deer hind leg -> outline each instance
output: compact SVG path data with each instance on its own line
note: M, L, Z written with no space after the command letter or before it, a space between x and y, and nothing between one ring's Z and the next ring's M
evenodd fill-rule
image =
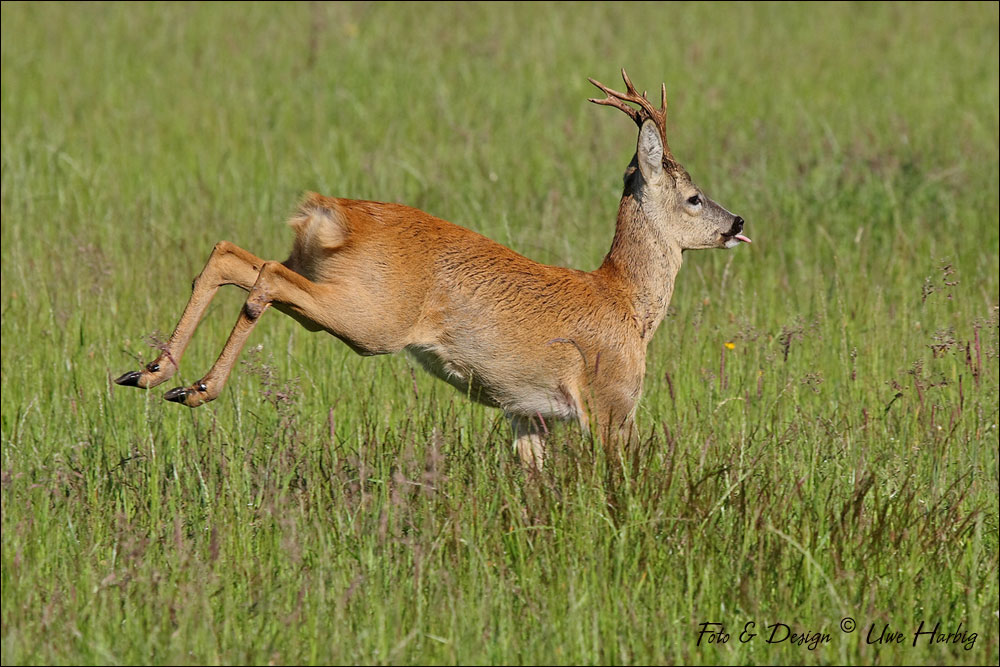
M126 373L114 380L118 385L146 388L154 387L169 379L176 373L182 356L196 328L219 287L225 285L236 285L248 291L253 287L266 261L229 242L223 241L216 244L203 270L193 282L192 294L186 307L170 338L158 357L140 370Z
M280 263L269 261L263 263L235 325L221 353L207 374L192 385L177 387L165 393L164 399L194 407L215 399L221 392L249 335L266 309L272 305L293 317L308 328L313 330L326 328L317 321L324 320L324 307L328 296L327 289L311 281Z
M515 446L523 467L528 470L541 471L543 467L545 450L545 432L544 428L537 419L519 415L507 414L514 432Z

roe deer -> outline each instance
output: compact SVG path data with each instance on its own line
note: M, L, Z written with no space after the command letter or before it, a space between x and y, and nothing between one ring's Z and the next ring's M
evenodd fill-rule
M142 369L116 378L119 385L153 388L173 376L196 327L219 286L236 285L250 292L231 334L212 369L199 382L167 391L164 398L193 408L218 397L250 332L270 305L293 317L310 331L327 331L364 356L408 350L426 370L482 403L502 409L511 423L522 464L530 468L542 467L547 419L577 420L584 430L594 428L604 444L634 437L634 414L643 384L647 344L665 315L685 249L730 248L751 240L742 234L744 221L705 196L671 154L666 141L666 93L663 85L660 110L637 91L623 69L627 93L618 92L590 79L607 97L589 101L626 112L640 128L636 152L627 168L612 246L600 267L590 272L539 264L475 232L403 205L341 199L309 194L289 221L296 234L290 257L283 262L266 261L224 240L215 246L172 335L159 356Z

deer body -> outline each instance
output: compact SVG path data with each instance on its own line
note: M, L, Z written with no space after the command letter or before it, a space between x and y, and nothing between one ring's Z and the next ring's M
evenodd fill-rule
M629 112L641 129L636 154L628 168L612 246L602 265L592 273L540 264L468 229L402 205L309 195L289 221L296 234L291 255L283 262L267 262L228 242L218 243L193 288L192 297L165 349L153 363L116 379L119 384L151 388L172 376L202 314L219 286L233 283L250 292L243 310L216 364L197 384L168 391L164 398L195 407L218 396L246 339L266 308L273 305L313 331L326 330L363 356L408 351L427 370L481 403L502 409L511 421L523 463L540 468L547 420L577 420L585 429L595 427L605 441L632 436L633 416L642 389L647 344L665 314L685 248L732 247L742 241L743 220L702 196L666 148L663 110L658 114L622 73L630 92L619 94L596 83L610 97L593 101ZM640 112L621 102L640 104Z
M290 222L297 234L292 254L283 265L315 283L331 287L319 326L364 355L409 351L428 371L479 402L504 409L508 414L557 419L579 419L588 413L582 400L587 387L629 412L641 390L646 344L663 311L644 317L635 311L634 298L611 261L592 273L537 263L475 232L406 206L328 198L311 194ZM588 382L587 365L604 364L598 384Z

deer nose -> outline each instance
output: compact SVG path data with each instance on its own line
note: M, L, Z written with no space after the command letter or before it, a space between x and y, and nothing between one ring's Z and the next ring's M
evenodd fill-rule
M729 234L730 236L738 234L742 232L744 224L744 220L741 216L736 216Z

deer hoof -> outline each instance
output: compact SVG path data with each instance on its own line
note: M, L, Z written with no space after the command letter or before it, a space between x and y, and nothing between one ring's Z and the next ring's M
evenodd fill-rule
M126 386L139 387L139 379L142 377L143 371L132 371L124 374L114 380L115 383L122 386Z
M186 400L189 394L192 393L190 389L182 386L171 389L164 394L163 398L168 401L186 404Z

